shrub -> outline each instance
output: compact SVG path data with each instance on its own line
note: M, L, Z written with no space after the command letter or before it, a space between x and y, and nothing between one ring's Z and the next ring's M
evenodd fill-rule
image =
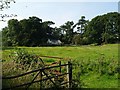
M39 60L40 62L40 58L33 54L31 54L27 51L25 49L21 49L19 48L14 52L15 53L11 55L15 63L16 63L21 66L23 66L23 69L27 69L25 70L30 69L38 68L40 65L38 64L40 64Z

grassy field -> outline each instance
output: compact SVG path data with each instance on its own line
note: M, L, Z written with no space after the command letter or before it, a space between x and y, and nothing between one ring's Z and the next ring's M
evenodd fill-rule
M116 60L118 60L118 44L108 44L110 45L96 46L81 46L65 47L18 47L20 48L24 48L24 49L29 51L30 53L34 53L41 56L41 55L52 56L56 56L66 58L70 58L76 60L93 60L97 59L102 56L104 56L106 60L113 58ZM7 59L8 61L8 56L11 52L15 51L15 48L5 48L7 49L3 50L3 59L7 58Z
M99 61L103 61L108 63L108 66L103 67L102 65L102 71L103 69L103 68L107 68L105 72L107 72L111 67L116 69L118 62L118 44L106 44L108 45L96 46L68 46L60 47L17 47L17 48L21 48L28 51L30 53L41 56L55 56L65 58L71 58L72 61L83 65L84 68L81 68L81 66L75 66L75 68L73 68L73 77L78 79L82 82L82 87L85 88L117 88L118 86L118 74L116 73L112 74L114 75L109 75L109 73L110 72L101 74L97 68L98 71L93 70L92 64L95 63L97 65L96 63L98 63L99 66ZM7 72L5 71L9 71L10 73L10 66L9 63L13 60L12 59L8 57L17 50L16 49L16 48L12 48L8 47L10 48L3 48L2 55L3 55L2 58L4 62L3 63L3 74ZM84 74L80 74L80 77L78 78L79 71L81 73L81 69L86 70L86 71L82 73ZM91 65L92 70L90 71L89 72L88 67ZM49 60L46 61L49 62ZM8 65L9 65L9 67L7 67ZM112 71L114 71L113 69Z

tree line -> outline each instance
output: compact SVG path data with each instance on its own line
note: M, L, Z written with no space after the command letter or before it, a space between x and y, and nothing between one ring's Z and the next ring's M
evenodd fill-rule
M8 26L2 29L2 41L3 46L40 46L47 45L47 41L48 39L61 40L63 46L64 45L82 45L95 44L99 45L101 44L114 43L118 43L119 39L120 23L120 14L117 12L111 12L106 14L97 16L92 19L91 21L87 20L86 20L85 16L81 16L81 17L76 24L72 21L68 21L59 27L54 27L54 28L50 25L56 24L52 21L44 21L41 19L35 16L30 17L27 19L23 19L19 21L16 19L12 19L8 21Z

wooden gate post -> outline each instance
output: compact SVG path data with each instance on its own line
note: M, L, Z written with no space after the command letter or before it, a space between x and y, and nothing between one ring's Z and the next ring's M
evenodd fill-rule
M68 61L67 70L67 74L68 72L67 76L68 84L68 88L72 88L72 65L70 61Z

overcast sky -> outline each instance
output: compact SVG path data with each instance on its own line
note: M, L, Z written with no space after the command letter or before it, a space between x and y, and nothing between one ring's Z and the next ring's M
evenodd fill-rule
M55 22L55 25L53 26L57 26L57 27L63 24L68 21L74 21L76 23L80 18L80 17L84 15L88 21L88 19L90 20L94 17L98 15L102 15L107 13L110 12L118 12L118 0L114 0L114 3L113 0L98 0L98 2L93 2L96 0L89 0L89 3L88 0L69 0L69 3L68 0L61 0L61 3L60 1L50 0L16 0L16 2L14 5L13 2L10 6L12 7L8 9L4 9L4 11L0 11L0 14L17 14L17 17L15 17L19 20L26 18L29 18L31 16L36 16L40 18L44 21L48 21L49 20ZM6 26L7 24L7 22L0 22L0 29ZM6 20L12 19L10 18L6 18Z

